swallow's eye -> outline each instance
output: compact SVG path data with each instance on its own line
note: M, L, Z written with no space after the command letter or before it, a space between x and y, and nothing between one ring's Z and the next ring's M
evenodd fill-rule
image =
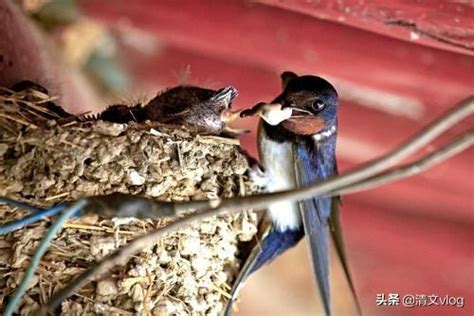
M318 99L312 102L312 108L317 111L321 111L325 106L325 104L322 100Z

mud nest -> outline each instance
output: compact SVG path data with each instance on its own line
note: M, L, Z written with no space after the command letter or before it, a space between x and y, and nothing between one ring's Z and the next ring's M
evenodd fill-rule
M52 120L41 120L37 110L44 110L42 105L49 101L51 97L37 91L25 91L18 93L4 90L0 95L0 195L45 207L86 196L118 192L148 196L165 201L198 200L254 194L259 190L247 176L248 163L237 140L212 136L201 136L184 129L154 124L117 124L100 121L59 125ZM165 236L125 262L119 262L115 268L78 291L64 302L57 312L66 315L105 314L197 314L218 315L226 303L231 284L239 268L238 245L253 238L256 232L257 217L253 211L235 215L224 215L204 221ZM68 221L51 245L42 261L18 311L22 314L28 314L47 302L50 297L93 263L130 240L163 225L168 220L106 219L95 216L87 216ZM52 220L44 220L38 223L0 237L0 310L4 309L7 299L18 285L36 247L50 225ZM0 224L21 218L28 213L24 210L0 205Z

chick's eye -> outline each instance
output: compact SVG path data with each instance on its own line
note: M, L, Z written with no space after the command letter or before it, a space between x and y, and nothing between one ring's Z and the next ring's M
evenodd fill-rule
M313 100L312 107L313 109L319 111L323 109L325 105L325 103L321 100L315 100L314 102Z

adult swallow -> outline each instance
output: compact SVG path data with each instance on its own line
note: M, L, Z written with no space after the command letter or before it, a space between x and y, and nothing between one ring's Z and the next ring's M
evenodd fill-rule
M301 186L307 186L329 178L337 174L336 155L338 95L335 89L328 81L316 76L298 76L291 72L286 72L281 75L284 91L270 103L260 103L253 108L242 112L241 116L257 115L261 117L258 132L258 145L260 162L264 170L265 187L268 192L282 191ZM352 289L352 282L347 268L338 219L339 197L323 196L300 202L281 202L270 204L260 223L258 240L248 255L234 284L229 302L226 308L226 314L232 313L232 306L245 279L253 272L299 242L306 233L312 265L326 315L331 315L329 282L328 239L331 232L347 278Z
M233 87L229 86L218 90L214 90L191 86L177 86L160 93L156 96L143 107L140 105L131 106L121 105L114 105L109 107L95 118L118 123L126 123L132 121L143 122L147 120L173 125L182 125L205 134L219 134L226 128L228 123L236 117L238 112L231 112L231 105L232 102L238 94L237 90Z

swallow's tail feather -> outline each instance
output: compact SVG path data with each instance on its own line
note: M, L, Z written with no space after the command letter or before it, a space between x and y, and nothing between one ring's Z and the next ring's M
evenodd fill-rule
M306 234L309 246L309 251L313 272L314 272L317 284L321 297L325 313L327 316L331 315L330 291L329 280L328 235L329 235L328 226L313 217L314 213L310 214L307 207L303 206L302 215ZM302 205L307 204L313 204L314 200L301 202Z
M332 202L332 208L330 220L330 229L332 237L337 254L340 261L348 284L354 301L356 306L358 315L362 315L362 311L355 287L349 268L346 255L342 230L339 211L340 201L339 197L333 197Z
M331 212L331 208L332 200L330 196L324 196L299 202L299 204L305 232L307 237L309 247L309 251L312 267L320 294L326 316L331 315L331 304L330 299L328 241L329 237L329 219ZM295 147L295 165L298 183L299 186L307 186L316 183L329 177L334 167L333 162L328 158L332 156L330 151L329 154L322 152L316 144L308 143L307 146L300 144Z

